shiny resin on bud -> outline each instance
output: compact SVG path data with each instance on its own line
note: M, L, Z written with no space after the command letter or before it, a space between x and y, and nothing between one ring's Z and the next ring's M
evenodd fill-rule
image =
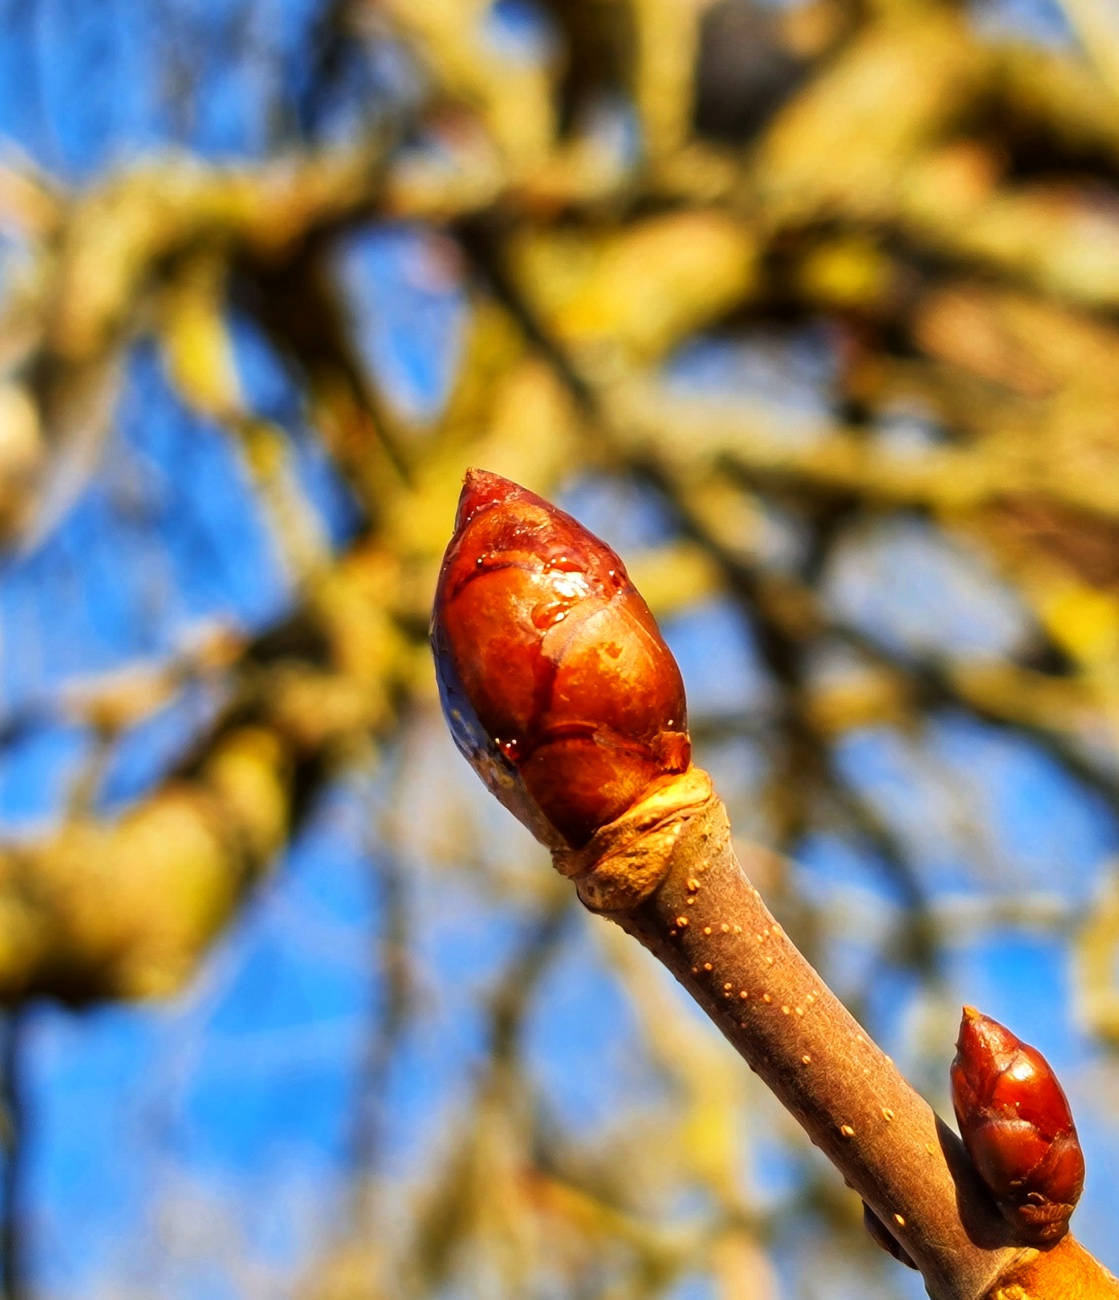
M443 708L457 745L496 796L549 847L582 847L599 828L620 816L660 779L688 769L690 756L683 682L652 616L615 553L569 515L512 482L486 471L470 470L460 498L454 532L439 575L432 622L432 641Z
M967 1006L963 1013L957 1053L951 1068L952 1098L963 1141L980 1175L1004 1215L1023 1242L1036 1245L1054 1242L1063 1237L1084 1183L1084 1160L1068 1102L1055 1074L1042 1055L996 1021Z

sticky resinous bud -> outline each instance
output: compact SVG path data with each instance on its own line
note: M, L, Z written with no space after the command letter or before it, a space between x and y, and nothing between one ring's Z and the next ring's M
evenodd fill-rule
M570 516L512 481L475 469L466 476L455 525L438 580L432 624L432 640L443 708L456 743L494 794L543 842L553 848L581 848L600 828L619 817L661 781L687 769L691 761L682 678L648 608L613 551Z
M998 1022L966 1006L951 1072L952 1097L961 1135L975 1167L1020 1241L1037 1246L1057 1241L1067 1233L1068 1222L1083 1188L1084 1158L1066 1096L1045 1057Z

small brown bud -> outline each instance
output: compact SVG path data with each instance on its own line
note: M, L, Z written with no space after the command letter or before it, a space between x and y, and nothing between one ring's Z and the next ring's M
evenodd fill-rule
M965 1006L951 1077L953 1102L963 1141L978 1171L1002 1213L1022 1241L1029 1244L1050 1244L1064 1236L1083 1185L1085 1163L1068 1102L1055 1074L1042 1055L996 1021Z
M867 1232L878 1245L897 1260L906 1266L915 1270L917 1266L908 1253L878 1216L867 1203L863 1201L863 1219Z

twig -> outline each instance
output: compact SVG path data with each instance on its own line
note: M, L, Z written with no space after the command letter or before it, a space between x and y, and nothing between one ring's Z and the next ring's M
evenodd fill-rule
M852 1186L891 1229L919 1267L933 1300L995 1300L996 1296L1019 1295L1034 1300L1119 1296L1119 1283L1070 1238L1044 1254L1015 1245L957 1139L864 1032L780 928L746 875L732 845L725 809L704 772L694 769L648 796L616 822L604 827L584 850L556 852L556 868L575 880L581 900L638 939L672 972Z

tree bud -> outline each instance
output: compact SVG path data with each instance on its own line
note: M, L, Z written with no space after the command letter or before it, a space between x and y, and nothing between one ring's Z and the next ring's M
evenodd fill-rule
M904 1247L900 1244L873 1209L864 1200L863 1205L863 1219L865 1228L872 1239L885 1251L908 1268L916 1270L917 1266Z
M951 1077L953 1102L961 1134L973 1162L1003 1214L1023 1242L1037 1245L1055 1242L1066 1234L1069 1219L1083 1187L1084 1160L1068 1102L1055 1074L1042 1055L996 1021L965 1006Z
M659 780L688 769L690 754L683 680L645 602L633 586L619 557L572 517L510 481L485 471L468 470L452 535L438 580L432 623L432 641L443 708L455 742L494 794L543 842L553 848L583 846L599 828L620 816Z

